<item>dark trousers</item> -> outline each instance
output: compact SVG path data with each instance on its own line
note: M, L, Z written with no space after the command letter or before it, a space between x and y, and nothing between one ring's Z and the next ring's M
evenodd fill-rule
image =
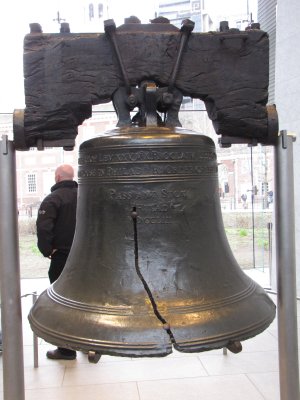
M68 253L63 251L58 250L52 255L51 260L50 267L48 273L49 279L51 284L57 280L63 270L64 267L68 257ZM69 349L58 347L61 353L67 355L71 355L76 354L76 351Z
M63 270L64 267L68 257L68 253L58 250L52 255L51 260L50 267L48 273L49 279L51 284L57 280Z

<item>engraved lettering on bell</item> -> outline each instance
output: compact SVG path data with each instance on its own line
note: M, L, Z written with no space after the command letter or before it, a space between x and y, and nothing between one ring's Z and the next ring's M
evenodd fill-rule
M82 154L79 160L79 162L83 164L96 163L114 163L127 161L128 162L135 162L158 161L195 161L216 160L216 153L195 151L169 150L160 151L156 150L154 151L138 150L127 152L114 151L106 152L102 151L98 154Z
M79 171L78 174L79 179L82 178L113 177L118 177L151 176L179 175L177 176L186 175L192 175L217 174L217 166L191 165L171 165L165 164L163 165L156 166L154 165L144 165L130 166L130 165L119 167L106 166L103 168L86 168Z
M109 189L109 195L111 199L124 200L128 200L133 199L131 200L150 199L172 199L187 198L188 194L192 190L171 190L162 188L161 190L154 191L146 190L139 192L132 191L132 192L121 191L116 189Z
M170 216L152 216L144 217L138 216L137 219L137 223L140 224L147 224L145 225L152 224L169 224L177 222L171 219L173 218Z

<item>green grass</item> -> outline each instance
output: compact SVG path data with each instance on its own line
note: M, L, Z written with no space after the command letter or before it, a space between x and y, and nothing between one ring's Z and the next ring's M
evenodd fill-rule
M19 246L20 252L22 252L24 254L40 255L41 254L38 249L37 244L37 240L36 235L20 235L19 238Z
M253 233L251 228L226 228L225 230L228 240L232 246L237 246L244 243L249 243L249 247L252 242L252 237ZM269 246L268 239L268 230L265 228L257 228L254 230L255 242L256 246L260 248L265 248L263 249L268 250Z
M31 252L34 254L40 255L41 254L36 244L32 244L30 247Z

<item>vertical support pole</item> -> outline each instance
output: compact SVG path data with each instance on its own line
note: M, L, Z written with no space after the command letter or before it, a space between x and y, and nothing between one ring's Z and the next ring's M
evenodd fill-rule
M34 362L34 368L38 368L38 337L34 332L33 335L33 344ZM36 291L32 293L32 300L33 306L37 300L38 296Z
M253 165L253 146L250 146L251 164L251 206L252 226L252 248L253 264L253 268L256 268L256 264L255 245L255 223L254 210L255 188L254 184Z
M276 185L275 210L276 232L277 283L278 303L277 307L278 323L279 368L280 380L280 400L299 400L299 376L298 353L297 323L296 280L295 239L294 185L293 162L293 137L288 135L286 131L281 131L275 150L275 179Z
M268 222L267 224L268 234L268 248L269 246L268 257L269 275L269 287L271 287L272 277L272 258L273 244L272 240L273 230L273 224L272 222Z
M24 387L24 372L21 301L20 288L19 244L18 241L18 217L16 189L16 175L15 150L12 142L8 141L8 137L4 134L0 143L0 230L0 272L2 313L1 311L3 342L3 386L4 400L25 400Z

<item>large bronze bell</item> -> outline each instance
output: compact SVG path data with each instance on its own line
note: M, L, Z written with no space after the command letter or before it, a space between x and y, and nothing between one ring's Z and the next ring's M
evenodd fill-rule
M180 128L148 127L117 128L108 136L91 139L81 145L79 159L79 181L77 225L73 246L65 268L60 278L40 296L30 313L29 318L33 331L48 342L62 347L120 356L164 356L172 352L172 346L181 352L197 352L224 347L238 351L240 341L253 337L268 327L275 315L275 306L261 287L248 277L238 265L228 244L223 225L218 190L217 162L214 143L210 138Z

